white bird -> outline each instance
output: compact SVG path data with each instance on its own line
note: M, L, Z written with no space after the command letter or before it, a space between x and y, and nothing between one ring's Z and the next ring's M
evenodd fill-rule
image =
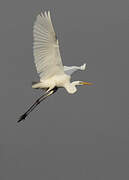
M58 88L63 87L61 88L65 88L68 93L72 94L76 92L77 90L76 86L79 85L89 85L93 84L88 82L78 81L70 82L71 78L71 76L75 71L80 70L85 70L86 66L86 63L81 66L73 66L69 67L67 66L63 66L61 56L60 57L59 43L54 30L51 19L50 12L49 10L48 12L44 12L44 15L42 12L38 15L34 24L33 31L33 49L34 61L36 66L37 72L38 73L40 78L40 82L32 84L32 88L40 89L44 89L45 90L45 94L40 97L26 112L22 115L18 121L19 122L26 118L27 115L43 100L50 95L56 92Z

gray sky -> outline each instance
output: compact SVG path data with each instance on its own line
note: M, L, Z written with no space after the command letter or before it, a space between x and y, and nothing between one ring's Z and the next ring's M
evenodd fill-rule
M24 0L20 1L14 0L9 1L5 0L0 2L0 65L1 69L0 74L1 87L0 100L1 105L0 136L0 179L3 180L29 180L41 179L52 180L79 180L117 180L129 180L129 114L128 110L129 104L129 73L128 44L128 6L124 1L114 0L99 0L73 1L42 0L30 1ZM53 22L60 44L60 49L64 65L82 65L85 61L87 64L87 70L74 74L72 80L81 80L93 82L95 85L88 87L79 87L77 93L73 95L69 95L65 90L61 89L55 94L39 105L39 107L33 112L30 115L24 123L18 124L16 122L21 114L42 94L42 91L31 89L31 82L39 79L33 62L32 47L32 28L34 20L41 10L50 10Z

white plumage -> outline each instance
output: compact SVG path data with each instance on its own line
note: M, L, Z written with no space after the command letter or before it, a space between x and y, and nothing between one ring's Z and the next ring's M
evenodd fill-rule
M17 122L19 122L25 119L32 110L42 101L52 94L56 92L59 87L64 87L67 91L67 92L72 94L76 92L77 88L75 87L78 85L91 85L91 83L79 81L70 82L71 77L72 73L78 70L85 70L86 64L83 64L83 65L79 67L75 66L67 67L69 66L63 66L60 54L59 48L59 44L55 34L50 15L50 14L49 10L47 14L47 12L42 13L38 15L34 24L33 33L33 49L34 61L36 66L37 72L38 73L40 78L40 82L32 85L32 88L38 88L45 89L46 91L41 97L37 99L33 105L21 116Z
M50 15L50 14L49 10L47 14L47 12L42 13L38 15L34 24L33 33L33 47L34 61L40 78L40 82L33 85L32 87L35 88L46 88L49 90L48 91L54 88L55 87L63 87L70 93L75 93L77 89L76 88L75 86L85 84L90 85L90 83L84 83L81 81L77 81L70 83L71 75L74 72L78 70L85 70L86 64L83 65L79 67L75 66L67 67L68 66L63 66L60 54L59 45L52 23Z
M51 77L56 74L61 74L64 72L61 58L59 49L58 40L56 39L56 35L54 31L50 15L50 13L48 10L48 15L45 11L44 16L42 12L40 15L38 15L36 20L34 24L33 34L34 38L33 47L33 51L36 67L41 80L45 80Z

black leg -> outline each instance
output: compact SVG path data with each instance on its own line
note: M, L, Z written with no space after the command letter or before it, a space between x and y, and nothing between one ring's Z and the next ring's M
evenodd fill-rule
M20 117L18 121L16 122L20 122L24 120L28 115L31 111L34 111L32 110L36 108L35 107L39 104L45 99L49 96L53 94L57 91L58 88L56 87L46 93L36 100L32 106L22 115Z

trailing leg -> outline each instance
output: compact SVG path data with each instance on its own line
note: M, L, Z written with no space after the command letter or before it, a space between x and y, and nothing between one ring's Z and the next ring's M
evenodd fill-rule
M53 89L49 91L44 94L34 102L34 103L24 114L20 116L19 120L16 122L21 122L22 121L29 115L31 111L34 111L32 110L36 108L35 107L39 104L45 99L49 96L53 94L57 91L58 88L57 87L53 88Z

